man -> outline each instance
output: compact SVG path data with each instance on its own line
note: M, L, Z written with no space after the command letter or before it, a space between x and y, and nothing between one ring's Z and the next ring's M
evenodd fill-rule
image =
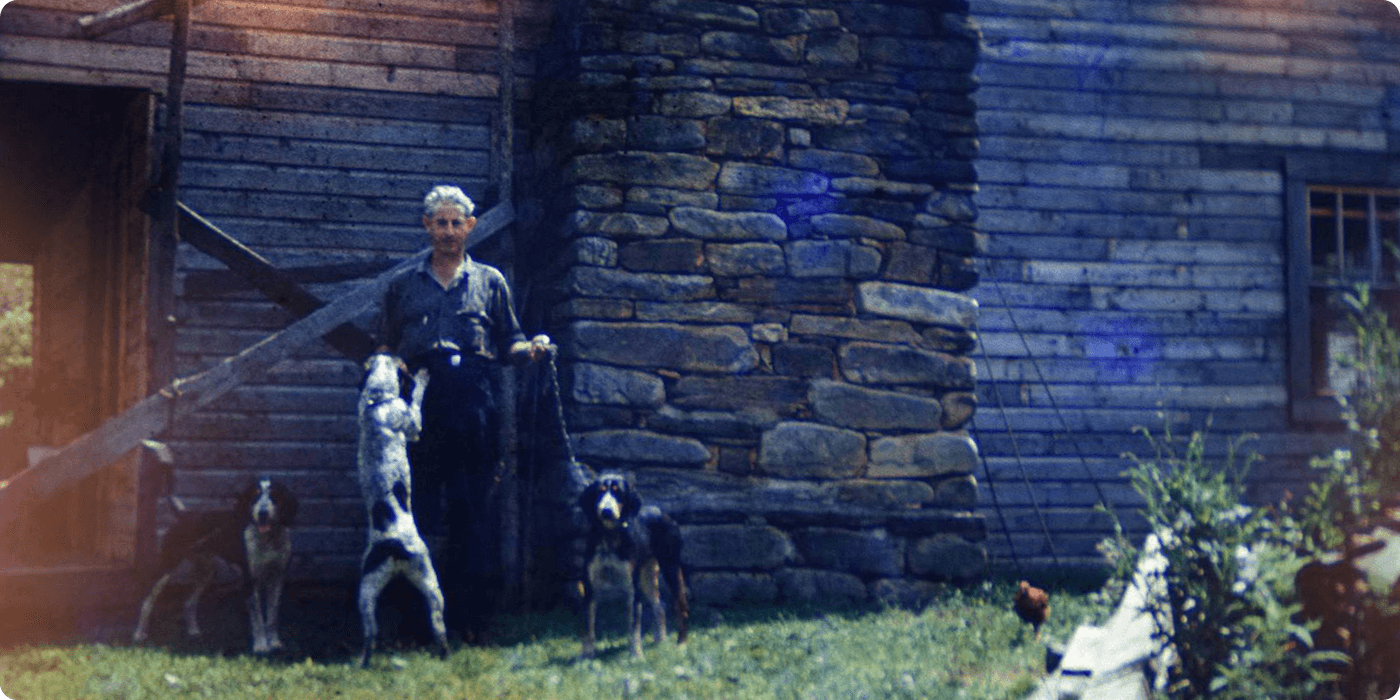
M502 586L499 527L493 502L499 477L499 412L511 409L497 404L492 366L513 358L541 359L548 348L542 336L527 342L515 315L508 286L499 270L473 260L466 252L466 241L476 222L472 200L456 186L440 185L426 194L422 222L431 243L431 254L424 264L393 280L386 293L380 322L385 347L407 361L411 372L427 366L430 376L423 404L423 424L420 440L409 448L412 473L412 509L419 528L434 535L446 534L446 551L438 553L449 627L469 641L478 640Z

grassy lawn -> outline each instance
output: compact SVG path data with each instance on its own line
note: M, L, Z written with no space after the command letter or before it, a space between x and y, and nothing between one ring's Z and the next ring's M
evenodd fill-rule
M415 647L403 645L378 655L368 671L354 667L358 636L304 655L296 650L283 659L261 659L228 651L194 649L174 635L165 646L133 647L123 643L19 647L0 652L0 687L13 700L220 698L295 700L317 698L459 700L481 698L596 700L603 698L936 698L997 699L1025 697L1043 674L1044 649L1010 610L1014 582L999 581L947 589L934 604L919 612L895 609L821 610L764 608L697 611L688 647L646 644L646 659L638 662L626 654L621 609L608 609L598 660L578 661L577 621L564 611L502 619L496 646L460 648L444 662ZM1043 630L1043 640L1064 639L1095 610L1086 594L1052 588L1052 617ZM356 628L353 621L335 628L337 636Z

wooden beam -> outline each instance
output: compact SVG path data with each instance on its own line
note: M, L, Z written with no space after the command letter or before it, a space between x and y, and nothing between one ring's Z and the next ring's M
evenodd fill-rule
M182 203L179 203L184 240L223 263L234 273L239 275L278 304L291 311L299 317L307 315L324 305L323 301L305 289L293 278ZM369 334L350 323L344 323L331 330L325 337L327 343L353 361L362 362L379 344Z
M135 0L98 13L82 16L76 20L80 37L92 39L132 25L151 20L163 15L168 15L174 12L174 0Z
M365 311L380 299L394 277L420 264L430 254L427 248L280 331L201 373L176 381L86 433L40 463L0 483L0 531L61 488L94 473L161 433L179 418L201 408L290 355L294 351ZM467 244L479 243L510 223L514 215L509 203L502 203L482 216L482 221Z
M301 318L324 305L324 301L304 288L294 275L280 269L184 204L179 203L184 240L223 263L234 273L277 303ZM335 328L324 337L330 345L353 361L362 362L379 344L372 336L352 324L346 323ZM513 210L507 202L483 214L467 242L469 248L495 235L513 220ZM388 264L376 263L374 272L381 272Z

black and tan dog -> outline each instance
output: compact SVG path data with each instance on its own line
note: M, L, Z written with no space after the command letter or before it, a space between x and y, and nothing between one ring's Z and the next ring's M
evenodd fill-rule
M584 577L581 583L585 622L581 655L586 658L596 654L596 608L595 589L604 569L610 565L622 568L630 585L628 597L630 648L633 657L642 657L642 615L644 602L651 610L655 621L654 640L658 643L667 637L665 613L660 598L660 579L664 579L671 592L676 612L675 620L679 644L685 644L688 631L688 600L681 560L682 537L677 523L655 506L643 506L638 492L624 475L606 471L592 481L579 497L579 505L588 524Z
M186 633L193 638L202 635L198 622L198 606L202 595L217 577L220 560L241 570L247 598L253 653L264 654L283 648L278 631L279 608L291 551L290 526L297 512L297 499L283 486L267 478L259 478L252 483L240 494L233 509L181 515L164 538L158 561L158 577L142 602L133 641L139 643L148 639L148 624L158 596L177 574L187 571L193 586L183 608Z

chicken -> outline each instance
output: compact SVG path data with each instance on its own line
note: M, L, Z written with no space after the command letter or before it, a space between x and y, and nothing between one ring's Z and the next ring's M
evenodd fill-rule
M1020 619L1032 626L1037 641L1039 640L1040 628L1046 619L1050 609L1048 604L1049 596L1044 590L1032 586L1024 580L1019 582L1019 589L1013 603L1014 611Z

